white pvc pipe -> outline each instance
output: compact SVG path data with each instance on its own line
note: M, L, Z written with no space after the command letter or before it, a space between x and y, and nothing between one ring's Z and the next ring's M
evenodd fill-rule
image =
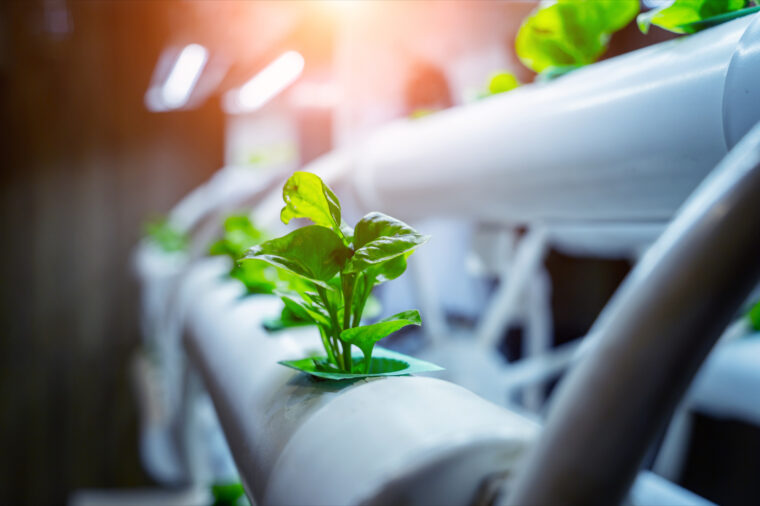
M741 18L698 34L649 47L589 66L550 83L530 85L469 105L444 111L421 119L400 122L374 133L356 153L352 184L365 205L405 219L434 215L451 215L503 221L558 220L667 220L738 139L760 118L760 37L759 14Z
M188 312L186 346L194 364L198 367L214 403L246 488L259 504L349 505L362 503L395 504L405 501L416 504L469 504L485 479L513 471L521 455L539 431L535 423L491 403L454 384L428 377L399 377L359 381L352 384L318 381L277 364L278 360L299 358L319 349L320 338L314 328L268 335L261 327L261 319L278 313L281 306L277 298L266 296L241 297L242 289L236 281L222 281L218 262L200 262L188 273L181 290L194 303Z

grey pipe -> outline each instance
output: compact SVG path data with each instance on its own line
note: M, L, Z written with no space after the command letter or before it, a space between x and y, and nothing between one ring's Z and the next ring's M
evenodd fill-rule
M685 204L672 223L622 285L591 331L594 340L589 355L571 371L558 390L542 435L518 475L507 504L515 505L573 505L614 504L622 501L655 434L664 426L704 358L760 277L760 125L755 126L724 159Z

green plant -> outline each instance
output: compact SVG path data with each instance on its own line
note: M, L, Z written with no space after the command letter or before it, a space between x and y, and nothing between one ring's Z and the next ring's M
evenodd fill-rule
M595 62L607 48L611 34L623 28L636 17L639 11L639 0L559 0L553 3L543 3L529 16L523 22L518 32L515 43L517 56L529 68L539 73L561 66L564 74L570 69Z
M211 486L211 493L213 500L212 506L250 506L250 503L245 494L244 488L240 482L228 482L226 483L216 483Z
M480 99L510 91L519 87L521 84L513 73L505 71L498 71L500 72L495 72L490 75L486 89L478 92L475 98Z
M186 235L172 225L166 217L157 217L147 222L144 226L144 232L147 238L165 252L177 252L186 250L188 245L188 239Z
M692 33L739 16L760 10L755 0L676 0L641 14L637 18L638 27L643 33L647 33L652 24L669 31L682 34L687 33Z
M422 324L417 310L403 312L369 325L360 325L365 306L374 286L399 276L406 270L408 256L428 238L401 221L377 212L369 213L360 220L353 229L344 222L339 201L333 191L314 173L295 172L283 186L284 207L281 212L281 219L286 225L294 218L308 218L314 224L301 227L281 237L261 243L248 251L241 262L264 261L303 279L310 289L294 294L282 294L283 303L295 314L318 325L327 358L310 362L317 369L330 372L371 374L373 348L376 342L405 326ZM352 346L359 347L365 360L356 363L352 357Z
M747 315L747 316L750 321L752 326L755 330L760 331L760 301L758 301L750 310Z
M520 83L517 79L514 74L504 71L492 74L489 79L488 88L488 93L492 95L510 91L520 86Z
M224 222L224 234L222 238L212 244L209 249L210 255L222 255L230 257L234 262L229 274L233 279L241 281L244 285L248 294L272 294L284 280L276 268L264 262L250 262L243 264L237 264L237 260L251 247L261 242L266 238L266 234L255 227L248 216L243 214L228 216Z
M307 288L305 284L300 278L273 266L263 261L251 261L240 264L236 261L251 247L261 242L267 237L266 233L256 228L248 216L243 214L227 216L224 223L224 234L222 238L211 245L208 252L212 255L222 255L227 256L233 260L233 265L229 273L230 277L239 281L245 286L247 295L260 294L273 294L280 290L299 292ZM297 326L310 325L311 321L300 318L286 305L278 317L267 318L263 322L263 326L269 331L276 331Z

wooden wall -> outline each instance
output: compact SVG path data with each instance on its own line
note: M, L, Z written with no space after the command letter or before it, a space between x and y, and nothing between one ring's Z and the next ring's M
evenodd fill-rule
M131 355L139 343L136 300L137 287L130 269L130 254L141 233L141 222L153 212L166 212L182 195L208 177L222 162L223 117L216 102L188 112L152 114L143 107L143 96L159 53L175 23L177 2L68 2L48 0L0 3L0 149L0 346L0 504L62 504L71 490L88 487L126 487L150 484L140 466L137 451L137 415L129 373ZM69 29L54 33L44 7L68 7Z

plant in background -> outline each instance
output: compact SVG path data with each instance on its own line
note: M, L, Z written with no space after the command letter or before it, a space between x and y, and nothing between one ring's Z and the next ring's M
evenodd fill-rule
M255 227L247 215L231 215L224 220L224 234L222 238L210 246L209 251L210 255L221 255L228 256L235 262L229 274L234 279L241 281L245 286L248 294L260 293L265 294L272 294L277 289L279 277L275 268L263 262L250 262L240 266L236 262L249 248L261 242L266 238L264 233Z
M239 482L230 482L228 483L216 483L211 486L211 494L213 498L212 506L250 506L250 502L247 497L243 485Z
M760 332L760 300L748 311L747 317L751 324L753 329Z
M300 293L280 294L284 304L295 314L314 323L319 329L326 356L281 363L315 375L333 379L380 374L410 373L410 364L433 370L438 367L408 357L383 350L381 360L372 360L373 350L377 341L408 325L421 325L420 314L415 310L406 311L369 325L361 325L362 316L374 285L397 278L406 270L408 256L428 238L404 223L381 213L373 212L363 217L353 229L344 222L339 201L333 191L314 173L296 172L286 182L283 189L284 207L281 212L281 219L286 225L294 218L307 218L314 223L295 230L282 237L264 242L250 249L240 262L264 261L301 278L309 288ZM364 360L353 360L352 346L359 347ZM400 370L394 362L405 362Z
M650 26L654 25L669 31L682 34L693 33L701 30L759 10L758 2L754 0L675 0L664 5L641 14L636 18L640 30L646 34Z
M492 95L510 91L520 86L520 83L513 73L502 71L493 74L490 76L488 86L488 93Z
M188 246L188 239L186 235L172 225L166 217L158 217L147 222L144 226L144 233L147 238L165 252L176 252L185 251Z
M474 98L479 99L510 91L519 87L521 84L518 80L515 75L507 71L500 71L490 74L486 89L479 91Z
M253 261L241 263L236 262L251 247L262 242L267 236L264 232L256 228L248 216L243 214L228 216L224 222L224 234L222 238L211 245L208 252L212 255L222 255L227 256L233 260L233 265L229 273L230 277L239 281L245 286L247 295L260 294L273 294L279 291L287 291L300 292L307 288L304 282L298 277L262 261ZM282 311L279 317L264 319L264 327L270 331L311 324L311 321L300 318L286 306Z
M639 14L639 0L559 0L553 3L543 3L529 16L523 21L516 38L516 53L523 64L538 73L549 72L554 76L561 75L578 67L592 63L599 59L607 48L611 34L623 28Z

